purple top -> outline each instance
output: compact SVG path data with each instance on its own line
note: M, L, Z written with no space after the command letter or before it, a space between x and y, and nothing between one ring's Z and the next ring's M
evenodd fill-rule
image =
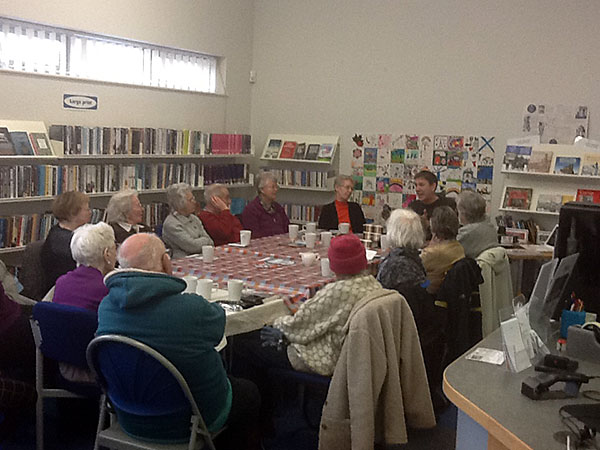
M252 230L252 238L257 238L286 233L288 232L289 220L282 206L274 201L272 205L275 212L271 213L267 212L262 205L258 196L254 200L247 204L242 214L242 223L245 229Z
M80 265L80 266L57 279L53 298L53 302L82 308L97 312L100 302L108 293L108 288L105 286L102 273L97 269L92 267Z
M20 305L11 300L5 292L1 283L0 285L0 334L4 333L8 328L14 324L17 319L21 314L21 309Z

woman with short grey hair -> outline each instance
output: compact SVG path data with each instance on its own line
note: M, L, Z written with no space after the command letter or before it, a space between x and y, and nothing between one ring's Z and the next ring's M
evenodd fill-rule
M335 179L334 185L335 197L333 202L323 205L319 217L318 228L328 230L338 229L340 223L349 223L351 232L356 233L362 233L365 222L365 218L361 207L358 203L349 201L354 189L354 181L351 176L340 174Z
M202 222L195 214L197 203L191 188L187 183L177 183L168 187L167 192L167 198L171 211L168 217L164 220L162 231L162 238L165 243L173 252L173 258L178 258L202 252L202 246L209 245L214 245L213 241L204 228Z
M69 305L96 311L102 299L109 292L103 281L104 276L114 269L116 261L116 248L114 232L110 225L102 222L95 224L87 224L75 229L70 245L72 255L77 264L77 268L58 278L56 282L53 298L53 302Z
M276 197L278 190L277 179L271 172L265 171L258 174L256 178L256 187L258 195L255 199L247 204L242 214L242 223L244 228L252 231L252 238L264 237L288 232L289 219L282 206L276 202Z
M106 213L106 222L114 229L116 241L119 245L128 237L139 232L147 231L147 227L141 224L143 219L143 208L139 199L137 191L132 189L125 189L114 194L111 198L107 206Z
M459 216L459 220L462 225L458 232L457 238L463 247L467 257L476 258L484 251L498 246L498 240L496 227L490 221L486 215L486 210L487 204L484 198L479 194L472 191L463 191L458 197L457 208Z

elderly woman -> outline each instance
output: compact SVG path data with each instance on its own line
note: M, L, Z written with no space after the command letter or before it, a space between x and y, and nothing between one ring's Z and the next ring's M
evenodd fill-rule
M335 198L334 202L327 204L323 206L319 217L318 228L327 230L338 229L339 223L350 223L350 232L357 233L362 233L365 220L361 207L358 203L348 201L354 189L354 180L349 175L338 175L334 181Z
M431 225L432 238L430 244L421 252L421 258L427 274L430 284L427 288L428 292L434 295L437 293L448 271L456 262L465 257L463 246L456 239L459 226L458 218L453 209L447 206L440 206L434 210L430 221Z
M114 269L116 261L116 249L114 232L112 227L105 223L101 222L95 225L87 224L80 227L73 233L70 245L72 255L77 263L78 267L57 279L54 292L53 302L83 308L97 312L101 300L109 293L103 281L105 275Z
M52 206L52 211L58 222L49 231L41 250L41 260L44 271L44 278L45 290L48 291L55 283L58 277L74 269L77 265L71 255L70 244L73 232L82 225L89 222L91 218L91 211L89 207L89 199L86 194L76 191L68 191L56 197Z
M165 243L173 252L173 258L178 258L193 254L202 252L202 246L215 244L204 228L200 219L194 214L196 210L197 204L191 188L188 184L184 183L170 185L167 191L167 199L172 212L168 215L163 224L162 238Z
M458 197L457 207L459 220L463 226L459 229L457 239L463 247L466 256L475 259L484 251L498 246L498 240L496 227L490 222L486 216L486 201L482 196L472 191L463 191Z
M229 191L225 185L216 183L206 187L204 194L206 205L204 209L197 214L201 220L206 230L213 240L216 246L234 242L239 242L242 225L237 217L231 214L230 210L231 202Z
M143 208L138 197L138 192L132 189L128 189L116 193L111 197L106 210L107 217L106 222L113 228L117 244L121 243L128 237L139 232L147 231L147 227L141 224L143 217Z
M282 206L276 202L276 198L278 187L275 176L269 172L262 172L257 175L256 185L258 196L246 206L242 214L242 223L245 228L252 231L252 237L256 238L286 233L288 232L289 220Z

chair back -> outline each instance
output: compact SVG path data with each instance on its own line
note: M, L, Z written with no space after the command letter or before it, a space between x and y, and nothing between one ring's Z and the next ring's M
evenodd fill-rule
M33 306L32 323L32 328L36 344L44 356L59 362L64 362L87 370L86 350L89 343L94 337L97 327L97 317L96 312L76 307L48 302L40 302Z
M30 243L26 245L23 255L22 264L18 277L20 282L23 286L23 290L20 294L38 301L46 294L46 290L44 276L44 272L41 259L41 251L45 240L38 240Z
M158 416L189 411L191 415L200 413L187 383L177 368L158 352L145 344L125 336L108 334L97 337L90 342L87 352L88 363L99 383L115 407L130 414L145 416Z

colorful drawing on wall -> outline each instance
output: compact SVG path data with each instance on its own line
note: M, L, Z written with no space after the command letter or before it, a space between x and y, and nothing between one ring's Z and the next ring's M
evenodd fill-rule
M360 192L363 188L363 178L364 177L360 176L353 175L352 178L354 182L354 190L359 190Z
M363 191L366 192L375 192L376 188L376 177L365 177L367 176L363 177Z
M390 164L378 164L377 167L377 176L380 177L390 177Z
M391 151L391 162L396 164L403 163L404 163L405 151L403 148L396 148Z
M369 206L375 206L375 193L368 193L363 191L362 200L362 205Z
M392 139L390 134L380 134L379 137L378 142L378 146L381 150L383 148L387 148L389 149L391 145L391 139Z
M412 165L416 165L421 163L421 154L419 150L417 149L407 149L405 153L405 164Z
M419 148L418 145L419 138L415 135L407 135L406 138L406 149L415 150Z
M462 149L457 149L459 150L453 149L455 150L448 150L447 155L447 166L449 167L458 168L462 167L463 163L463 153Z
M431 163L435 166L447 166L447 154L448 152L444 150L434 150L433 155L433 163Z
M364 167L364 171L363 176L368 177L375 177L377 174L377 165L375 164L365 164Z
M389 148L387 147L383 147L385 148L379 148L377 154L377 160L378 164L389 164L391 161L391 152Z
M390 163L390 177L393 178L403 178L405 174L405 166L402 164L396 164L392 163L391 165Z
M369 147L371 148L365 148L363 153L364 155L364 159L363 157L364 164L376 164L377 162L377 148Z
M458 150L463 148L464 142L464 136L450 136L448 140L448 149L451 150Z
M400 178L390 178L389 191L391 193L402 193L403 191L403 180Z
M493 175L493 167L491 166L479 166L477 172L477 183L484 184L490 184L492 183Z
M442 135L435 135L434 138L434 150L447 150L448 148L448 136Z
M377 192L380 193L385 193L389 192L389 188L390 180L389 178L377 177L376 180L376 184Z

